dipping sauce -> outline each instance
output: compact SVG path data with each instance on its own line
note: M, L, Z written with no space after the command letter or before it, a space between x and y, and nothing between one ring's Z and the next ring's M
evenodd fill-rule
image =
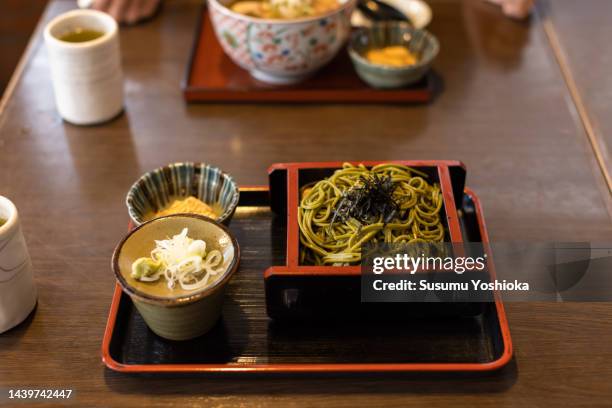
M220 250L210 248L204 240L193 239L188 236L188 228L184 228L181 233L165 240L155 240L156 247L152 250L149 257L143 257L136 259L132 264L130 278L152 285L147 292L153 291L157 294L172 293L177 288L182 289L183 293L196 290L200 290L213 283L224 271L224 256ZM156 284L161 280L165 282L165 289Z
M338 8L341 3L337 0L239 0L228 6L232 11L249 16L253 17L269 19L293 19L321 15Z
M78 28L73 31L64 34L59 37L60 40L66 42L77 43L91 41L101 37L105 34L99 31L80 28Z
M6 223L7 221L7 220L0 218L0 227Z
M216 220L222 212L214 209L214 208L200 200L192 196L182 199L175 199L170 205L154 214L153 218L175 214L184 213L189 213L202 215Z
M400 67L417 64L417 57L404 46L388 46L383 48L373 49L367 51L365 56L368 61L374 64L395 67Z

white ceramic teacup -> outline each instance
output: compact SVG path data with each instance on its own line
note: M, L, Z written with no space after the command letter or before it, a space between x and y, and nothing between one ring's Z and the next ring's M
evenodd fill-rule
M22 322L34 308L37 298L37 291L34 283L30 258L20 225L17 209L11 201L0 195L0 217L4 222L0 227L0 333L8 330Z
M61 116L68 122L79 125L89 125L105 122L117 116L123 110L123 85L117 22L109 15L95 10L72 10L55 18L45 27L44 36L48 52L57 108ZM93 30L104 34L100 37L89 41L79 42L69 42L59 39L63 36L76 30Z

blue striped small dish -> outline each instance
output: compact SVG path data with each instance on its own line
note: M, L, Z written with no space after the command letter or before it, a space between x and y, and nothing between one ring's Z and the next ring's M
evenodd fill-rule
M216 220L227 225L234 213L239 199L239 190L232 177L216 167L202 163L191 163L176 163L156 169L143 175L139 180L134 183L127 194L126 201L130 218L136 226L148 221L146 216L158 211L170 204L173 199L193 196L210 205L217 203L223 210L223 214Z

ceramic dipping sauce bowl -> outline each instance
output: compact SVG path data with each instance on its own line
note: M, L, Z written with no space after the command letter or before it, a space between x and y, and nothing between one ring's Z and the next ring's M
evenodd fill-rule
M370 28L362 28L353 33L349 43L348 50L355 69L360 78L371 86L377 88L396 88L406 86L419 81L429 70L433 61L439 52L439 42L432 34L425 30L412 28L407 22L393 21L374 23ZM417 56L417 63L398 67L372 63L365 56L368 50L383 48L390 46L404 46L413 54Z
M150 329L159 336L171 340L188 340L204 334L213 327L221 315L225 289L228 282L238 268L240 256L238 243L225 226L209 218L194 214L176 214L154 219L143 224L129 232L116 247L112 260L112 267L118 282L124 292L130 296L137 309ZM184 228L188 228L188 238L205 240L208 251L217 248L223 255L222 272L206 287L192 291L187 291L178 286L171 290L167 288L167 283L163 275L157 282L142 282L131 277L131 267L133 262L140 257L148 257L155 246L155 240L168 239L180 233Z

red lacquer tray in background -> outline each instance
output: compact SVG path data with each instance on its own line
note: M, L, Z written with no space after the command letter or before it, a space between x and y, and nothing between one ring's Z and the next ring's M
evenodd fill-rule
M254 79L245 71L232 62L225 54L215 36L206 7L202 7L202 12L194 36L194 42L185 79L182 86L184 98L188 102L264 102L325 103L421 103L430 101L434 94L435 75L431 72L420 82L409 87L390 90L379 90L371 88L360 79L355 72L346 50L342 50L333 61L310 78L299 84L287 86L277 86L265 84Z
M243 373L248 374L295 373L405 372L422 371L445 372L498 370L512 359L512 343L503 304L499 298L493 303L487 303L482 315L474 318L437 321L418 320L408 323L382 326L365 323L346 325L308 325L280 326L266 317L263 272L268 266L286 263L286 216L275 216L270 210L270 197L267 188L241 188L240 204L230 226L243 249L241 266L229 285L221 320L210 332L196 339L183 342L167 341L158 337L148 329L129 298L116 285L102 345L102 360L110 370L128 373ZM489 241L479 201L474 193L466 188L462 203L457 205L462 209L459 220L465 241Z

